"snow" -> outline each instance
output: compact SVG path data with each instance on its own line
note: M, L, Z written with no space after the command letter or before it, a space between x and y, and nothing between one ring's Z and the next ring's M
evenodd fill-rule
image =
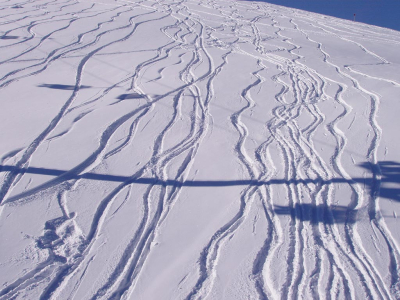
M400 102L400 32L256 1L88 0L8 0L0 3L0 299L369 299L400 299L400 234L398 230L400 209L400 143L398 137Z

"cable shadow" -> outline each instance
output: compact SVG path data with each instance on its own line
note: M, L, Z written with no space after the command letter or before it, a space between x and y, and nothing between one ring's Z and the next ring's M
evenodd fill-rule
M257 180L188 180L184 181L172 180L161 180L157 178L138 178L132 179L132 177L115 175L91 173L75 174L65 170L50 169L33 167L23 168L18 168L14 166L4 165L0 165L0 172L12 172L20 174L28 173L33 174L55 176L62 176L64 181L74 179L84 179L104 181L125 182L140 184L148 184L170 186L179 187L183 186L194 187L214 187L237 186L247 185L254 186L288 184L318 184L323 185L335 183L344 183L353 184L356 182L364 182L365 178L353 178L352 180L348 180L341 178L333 178L329 180L317 179L272 179L267 181Z
M72 171L33 167L21 168L8 165L0 165L0 173L5 172L10 172L16 174L32 174L54 176L55 178L39 186L8 199L7 202L12 202L40 191L69 180L75 180L82 179L115 182L123 182L129 184L137 184L154 185L178 187L218 187L241 186L263 186L299 184L307 185L314 184L319 186L333 184L338 184L342 183L351 185L360 183L366 186L371 190L371 194L397 201L400 201L400 163L388 161L378 163L382 174L382 185L376 185L377 180L363 178L354 178L350 179L338 178L333 178L328 180L318 179L271 179L266 181L260 180L189 180L182 181L176 180L161 180L158 178L135 178L128 176L122 176L116 175L91 173L77 174ZM307 217L310 213L319 215L328 208L322 207L312 208L303 203L303 206L291 208L287 207L277 207L277 213L288 214L299 217L305 220L312 220L312 217ZM344 221L344 216L341 215L342 207L337 206L327 209L336 220ZM369 163L362 163L361 167L370 169L374 172L373 166ZM351 219L347 219L346 222L351 222Z
M140 94L136 93L131 93L129 94L122 94L117 97L117 99L122 100L135 99L139 99L144 98L144 96Z

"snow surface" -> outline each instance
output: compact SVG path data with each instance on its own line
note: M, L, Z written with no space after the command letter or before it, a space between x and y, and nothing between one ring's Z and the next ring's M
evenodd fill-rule
M400 54L400 32L259 2L212 0L137 0L7 0L0 3L0 299L382 299L400 299L400 237L398 216L400 212Z

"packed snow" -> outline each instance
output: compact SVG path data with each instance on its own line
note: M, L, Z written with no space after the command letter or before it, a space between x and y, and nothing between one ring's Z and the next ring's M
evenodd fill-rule
M3 0L0 7L0 299L400 299L400 139L400 32L255 1L223 0Z

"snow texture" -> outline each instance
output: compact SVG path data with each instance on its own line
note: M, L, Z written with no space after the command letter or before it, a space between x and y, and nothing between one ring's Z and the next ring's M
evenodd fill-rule
M0 299L400 299L400 237L398 216L400 212L400 117L400 32L255 1L217 0L3 0L0 7Z

